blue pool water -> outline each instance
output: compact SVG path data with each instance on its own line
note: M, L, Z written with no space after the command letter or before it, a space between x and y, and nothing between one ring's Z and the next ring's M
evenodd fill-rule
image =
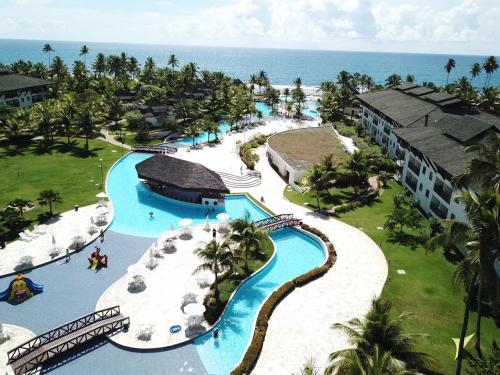
M227 308L221 321L217 326L220 330L219 339L214 339L210 332L196 339L195 343L200 357L208 373L215 375L227 375L238 365L242 358L253 334L254 323L261 305L272 292L286 282L298 276L323 263L325 259L325 254L321 246L315 239L295 229L287 228L274 232L271 236L276 246L276 254L269 264L260 272L243 284L237 291Z
M151 154L142 153L132 153L118 162L110 171L107 181L108 194L115 208L115 215L110 230L126 234L147 237L157 237L172 226L178 229L178 222L185 217L193 220L193 224L202 224L205 220L206 211L198 205L176 201L151 192L144 184L139 181L135 168L136 164L152 156ZM243 196L228 196L226 200L225 209L232 219L244 216L246 211L250 213L252 220L258 220L266 217L264 212L259 209L247 198ZM209 220L216 220L216 215L225 211L221 209L214 212L209 212ZM154 211L154 217L150 219L149 212Z
M211 134L209 139L207 132L203 132L203 133L194 139L195 144L196 143L201 143L206 142L210 140L215 139L215 135ZM230 125L226 122L222 120L219 124L219 129L218 136L220 139L221 135L223 135L230 129ZM193 145L193 139L191 138L181 138L177 140L176 139L175 143L182 146L191 146Z

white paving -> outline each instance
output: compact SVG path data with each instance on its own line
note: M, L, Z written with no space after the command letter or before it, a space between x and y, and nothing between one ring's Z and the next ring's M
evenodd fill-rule
M97 303L96 310L119 304L122 315L130 316L130 329L126 332L121 332L109 338L122 345L134 348L160 348L175 345L186 341L194 336L186 337L188 318L193 315L201 315L204 311L203 300L208 290L208 284L203 288L199 286L199 281L204 279L209 283L213 282L213 276L209 271L193 275L193 272L200 263L199 258L194 254L194 250L212 239L212 233L204 229L204 225L191 227L193 237L189 241L178 238L175 242L177 250L172 253L162 253L163 258L157 258L158 266L150 271L145 265L151 258L151 248L161 248L166 238L172 236L178 236L179 232L167 232L158 239L136 264L129 267L127 274L113 284L106 290ZM128 284L136 274L141 274L144 278L146 289L139 293L129 293ZM153 331L150 341L144 341L137 339L137 335L140 330L147 327L151 327ZM188 292L196 295L196 302L188 304L181 310L183 298ZM179 324L183 330L174 334L170 334L169 327ZM209 327L207 323L203 321L201 333Z
M354 317L362 316L368 311L371 299L380 294L386 279L388 270L385 258L380 248L363 231L331 218L323 216L288 201L282 196L286 184L268 164L265 145L257 150L260 159L255 169L262 173L262 184L247 191L259 200L262 196L267 206L276 213L292 213L297 217L302 218L304 222L321 230L332 240L338 255L337 263L326 275L302 288L298 288L281 303L274 312L270 321L262 353L253 373L260 375L297 373L309 357L314 357L319 367L324 368L330 352L347 347L347 339L329 328L334 323L347 321ZM176 156L201 163L215 170L238 174L242 164L236 152L236 140L243 140L242 133L225 137L221 145L214 147L207 147L202 151L197 150L181 152ZM318 122L305 122L301 124L276 120L245 134L246 139L257 132L268 134L302 126L318 126Z
M0 276L16 271L15 268L22 256L33 256L33 266L42 264L50 261L53 257L48 253L55 247L60 249L60 256L64 255L67 248L71 245L73 238L77 235L82 235L87 244L99 236L99 232L89 236L88 229L92 224L91 217L97 217L97 204L93 204L85 207L80 207L78 211L71 210L63 213L52 219L40 227L44 230L34 238L29 241L19 240L14 241L8 244L4 250L0 249ZM97 226L98 231L106 229L113 217L113 209L108 201L108 213L105 214L107 225Z
M10 339L0 345L0 374L4 375L8 375L15 374L11 366L7 364L8 359L7 352L11 350L36 336L34 333L24 328L18 326L7 324L3 324L3 329L6 334L10 336ZM32 371L30 374L34 374Z

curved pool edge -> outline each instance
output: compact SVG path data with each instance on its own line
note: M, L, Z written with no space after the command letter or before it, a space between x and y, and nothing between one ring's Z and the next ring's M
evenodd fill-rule
M259 306L257 313L254 319L251 339L248 343L244 352L240 358L238 364L235 368L241 363L245 356L248 350L252 343L256 328L256 325L258 317L262 308L274 292L288 282L293 280L298 277L305 275L313 269L325 265L328 260L329 255L327 247L325 242L319 237L312 233L305 230L301 228L294 227L291 229L298 231L307 236L311 238L321 245L324 255L324 259L320 265L316 266L301 274L283 283L279 286L272 290ZM253 274L248 278L243 281L246 282L256 274ZM287 298L284 297L277 305ZM243 285L243 282L238 286L238 288ZM267 262L266 266L271 263ZM263 268L258 271L260 272ZM273 255L277 254L275 252ZM292 291L290 294L294 292Z

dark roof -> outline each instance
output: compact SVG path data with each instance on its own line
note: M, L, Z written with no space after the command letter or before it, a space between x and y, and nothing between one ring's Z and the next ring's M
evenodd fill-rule
M435 126L442 130L443 133L463 143L467 142L476 137L482 134L487 130L493 127L493 125L476 119L470 116L459 116L447 115L436 122Z
M419 87L417 87L407 90L405 90L405 93L411 94L417 96L419 96L432 93L434 90L430 88L423 86Z
M139 178L167 185L174 186L180 189L188 191L210 192L229 193L229 191L218 174L200 164L191 162L165 155L157 154L137 164L136 168Z
M431 126L429 127L419 128L418 130L411 128L398 128L393 130L400 138L407 142L410 146L423 154L452 176L456 176L464 171L469 160L475 156L471 153L465 153L467 145L459 142L443 133L438 127Z
M397 90L402 91L408 90L413 88L418 87L418 85L413 83L406 83L396 86L392 87Z
M455 96L445 92L434 92L421 96L422 99L424 99L433 103L438 103L452 99L456 98Z
M0 74L0 92L4 92L9 91L27 89L33 87L45 86L51 84L51 82L46 80L15 74Z
M388 90L368 92L363 94L357 95L360 101L369 105L404 127L408 126L412 124L438 108L437 106L431 103L421 100L418 98L393 89L388 89Z

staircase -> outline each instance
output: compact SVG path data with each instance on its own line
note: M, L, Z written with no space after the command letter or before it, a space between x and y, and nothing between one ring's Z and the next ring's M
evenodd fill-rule
M235 175L224 172L216 172L222 179L225 185L230 189L246 189L258 186L261 182L261 178L257 175Z

